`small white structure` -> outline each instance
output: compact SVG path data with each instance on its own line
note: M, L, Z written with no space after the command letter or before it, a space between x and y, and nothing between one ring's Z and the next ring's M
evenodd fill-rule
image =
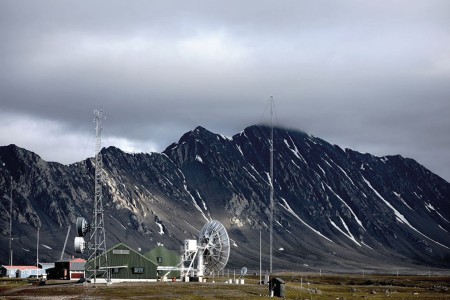
M184 240L184 252L181 259L182 272L186 278L189 275L197 275L198 281L202 281L203 276L217 272L225 267L229 257L230 251L230 241L226 229L219 221L211 220L205 224L199 233L199 237L198 240ZM196 269L194 266L195 260L197 260ZM189 263L187 269L185 263Z
M158 266L157 271L180 271L182 280L186 282L193 280L195 281L202 282L205 275L213 274L218 272L223 269L228 261L230 253L230 240L227 232L224 226L217 220L211 220L205 224L201 230L200 229L198 240L189 239L184 241L184 248L181 256L180 263L176 266Z
M46 276L46 271L43 269L39 268L35 266L2 266L1 269L1 274L3 277L16 278L24 278L33 277Z
M185 240L184 243L184 251L187 252L196 252L197 250L197 240L195 240L189 239L191 240Z

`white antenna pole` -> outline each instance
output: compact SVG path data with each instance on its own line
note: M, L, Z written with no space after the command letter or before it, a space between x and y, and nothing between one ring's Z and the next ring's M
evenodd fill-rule
M270 123L271 127L270 134L270 274L272 274L273 268L272 270L272 266L273 236L273 223L274 203L274 192L273 185L274 187L273 172L273 152L274 148L273 129L273 109L274 103L273 96L271 96L270 99Z
M12 196L13 190L13 178L11 175L11 179L10 196L10 224L9 236L10 234L9 241L9 247L10 253L9 264L11 267L13 263L12 248L12 206L13 200Z
M64 256L65 249L67 244L69 233L70 233L71 225L69 225L65 240L64 246L63 247L63 251L62 249L60 260L62 260Z
M36 268L38 268L39 262L39 232L40 228L38 225L37 232L37 242L36 247L37 245L36 252ZM37 274L36 272L36 277L37 275ZM35 271L37 272L37 270Z
M260 242L259 246L260 254L260 262L259 279L259 283L261 286L262 282L262 262L261 245L261 227L259 232Z

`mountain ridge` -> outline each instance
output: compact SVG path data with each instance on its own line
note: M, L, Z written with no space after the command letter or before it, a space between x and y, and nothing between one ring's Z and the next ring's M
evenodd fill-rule
M450 238L449 183L425 168L414 160L396 155L379 157L339 147L301 131L275 127L274 142L274 169L275 207L274 230L274 265L281 269L315 267L339 268L352 266L369 265L375 268L392 264L405 265L421 264L448 267ZM184 238L194 238L206 219L217 219L225 225L234 244L230 258L230 266L259 266L259 229L267 240L269 213L268 193L269 189L269 126L253 125L229 138L211 132L200 126L186 133L160 153L129 154L115 147L101 149L105 173L104 190L108 247L120 241L136 248L149 249L157 243L164 243L176 250ZM0 147L0 163L4 163L0 170L0 185L3 191L2 206L2 241L8 236L5 224L10 209L6 204L8 197L10 175L19 186L12 198L20 204L13 210L14 230L27 235L37 226L62 228L73 223L78 215L91 216L94 166L91 159L68 165L44 161L36 154L10 146ZM33 243L21 241L22 248L33 250ZM6 249L2 250L0 258L6 262ZM64 236L66 230L61 230L53 238ZM55 253L42 256L49 260ZM66 252L72 253L69 241ZM264 253L269 253L265 244Z

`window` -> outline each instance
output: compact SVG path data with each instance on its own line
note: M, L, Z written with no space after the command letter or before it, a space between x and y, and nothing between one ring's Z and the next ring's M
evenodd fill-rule
M132 271L134 275L135 274L143 274L144 272L144 268L142 267L133 267Z
M130 254L130 251L127 249L113 249L113 254Z
M113 268L112 271L113 274L118 274L119 272L119 268Z
M158 263L162 263L163 262L163 258L161 257L157 257L157 261Z

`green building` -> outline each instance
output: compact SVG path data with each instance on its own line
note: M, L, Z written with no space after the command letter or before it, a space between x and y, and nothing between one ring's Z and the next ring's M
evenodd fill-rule
M163 246L158 245L158 246L143 255L151 261L156 262L158 266L175 267L180 266L180 254L174 251L168 249ZM158 277L167 276L167 278L180 277L180 271L158 271Z
M158 277L157 270L158 264L122 243L120 243L106 251L108 268L111 276L112 282L123 281L156 281ZM86 263L86 270L88 265L92 264L94 260L91 260Z

